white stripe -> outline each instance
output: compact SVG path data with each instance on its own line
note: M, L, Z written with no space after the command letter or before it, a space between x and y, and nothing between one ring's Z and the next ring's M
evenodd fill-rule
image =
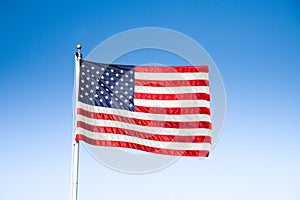
M176 122L201 121L210 121L210 117L209 115L201 114L179 115L175 115L159 114L148 113L138 112L134 112L126 110L117 109L104 107L92 106L84 103L78 102L78 107L91 112L110 114L118 115L120 116L134 118L148 120L173 121Z
M208 80L209 76L208 77L208 73L149 73L139 72L135 72L135 79L152 80Z
M173 94L192 93L204 93L209 94L209 87L207 86L196 86L178 87L155 87L139 86L135 86L135 92L138 93L142 93L161 94Z
M81 128L77 128L77 133L82 134L92 139L99 140L115 141L124 142L131 142L136 144L143 145L156 148L170 149L179 150L210 150L211 143L190 143L170 142L155 141L153 140L143 139L131 136L122 135L116 134L111 134L103 133L99 134L87 131Z
M191 136L211 136L211 130L204 128L187 129L169 128L158 127L142 126L139 125L122 122L115 121L111 120L103 120L91 119L89 118L84 116L78 115L76 120L95 126L102 126L111 127L122 128L152 134L166 135L170 135Z
M162 108L170 107L174 107L178 108L183 107L205 107L209 108L210 106L210 102L205 100L157 100L139 99L134 99L134 102L135 106L139 106L156 107L164 107Z

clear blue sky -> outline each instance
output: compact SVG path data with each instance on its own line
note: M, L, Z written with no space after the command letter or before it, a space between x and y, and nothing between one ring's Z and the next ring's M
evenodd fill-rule
M194 199L217 200L223 199L240 200L283 200L300 200L300 194L300 87L300 4L298 0L273 1L173 1L169 0L155 1L55 1L9 1L1 2L1 45L0 86L1 94L0 103L1 107L0 122L1 126L0 167L0 199L57 200L69 199L71 156L72 106L73 72L73 53L78 42L82 43L85 55L100 42L114 34L133 28L152 26L174 29L190 36L200 43L214 59L222 75L227 93L227 116L222 137L209 158L203 161L196 159L183 159L163 171L145 175L131 175L119 173L103 166L93 159L85 150L81 148L79 199L129 199L133 200L146 199Z

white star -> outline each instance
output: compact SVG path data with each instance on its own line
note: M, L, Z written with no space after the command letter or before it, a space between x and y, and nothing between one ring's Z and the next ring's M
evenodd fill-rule
M122 78L119 80L124 81L124 79Z
M109 84L109 81L104 82L107 84Z
M85 67L83 64L80 66Z
M126 74L125 77L128 78L128 74Z
M116 76L117 77L120 75L117 73Z
M87 77L87 80L90 80L90 77Z
M132 96L129 96L129 99L132 99Z
M130 74L133 74L133 71L130 71Z
M98 96L98 94L93 95L97 98Z
M114 102L111 101L108 103L112 104Z
M107 71L106 76L109 76L109 73Z
M115 80L113 79L115 78L111 77L111 81Z
M90 68L93 70L96 68L93 66Z
M130 82L133 82L133 79L130 79Z
M110 90L106 88L105 90L108 91Z
M112 93L109 94L112 96L114 96L114 94Z
M114 72L114 70L112 69L109 71Z
M99 86L96 86L97 91L99 88Z
M100 98L100 102L103 102L102 98L101 100Z
M120 69L120 73L123 73L125 71L121 70Z
M97 71L96 70L96 74L99 74L101 72Z
M120 98L123 98L123 95L121 93Z
M115 91L116 94L118 94L118 91Z
M128 106L132 107L134 105L131 104Z
M116 85L119 85L118 81L117 83L116 81Z
M126 81L125 86L128 86L128 83Z
M95 91L91 90L90 89L90 93L93 93Z
M132 90L134 89L130 87L130 90Z
M82 75L85 75L84 71L83 73L82 71Z
M92 85L94 85L94 82L91 82Z
M88 98L92 101L94 99L90 98Z
M86 81L82 80L80 81L83 83Z
M116 101L118 101L118 98L115 98Z
M104 71L104 68L102 66L101 70Z
M102 79L104 79L104 76L99 77Z
M120 101L120 105L123 105L122 101L121 103Z
M83 95L80 95L81 98L83 98Z
M89 88L89 85L86 85L86 88Z
M105 96L105 99L108 99L108 96Z
M101 90L100 93L103 94L105 93Z
M121 90L123 90L123 87L120 87Z
M84 90L83 86L82 88L81 86L81 90Z
M128 91L125 91L125 94L128 94Z
M90 71L88 68L87 70L88 74Z
M125 98L125 103L128 102L127 98L126 100Z
M85 95L88 96L88 93L86 91Z
M115 86L110 86L111 89L115 88L113 87Z

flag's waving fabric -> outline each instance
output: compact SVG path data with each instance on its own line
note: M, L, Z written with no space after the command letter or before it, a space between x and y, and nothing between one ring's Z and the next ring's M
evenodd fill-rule
M76 103L76 139L80 140L92 145L118 147L135 149L153 153L177 156L197 156L204 157L209 154L211 143L210 97L208 75L208 66L145 66L113 65L103 64L86 61L81 61L79 73L77 78L78 84L77 90L78 100Z

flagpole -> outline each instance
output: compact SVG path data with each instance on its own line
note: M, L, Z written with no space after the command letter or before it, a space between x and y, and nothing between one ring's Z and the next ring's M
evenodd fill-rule
M71 200L77 200L78 192L78 176L79 156L79 143L76 139L76 135L74 130L72 138L72 163L71 182ZM74 120L73 128L75 128L76 124L76 110L77 106L76 105L78 101L78 84L80 63L82 56L81 51L80 53L81 47L80 43L77 46L77 52L74 53L75 61L75 74L74 93L74 99L73 122Z

